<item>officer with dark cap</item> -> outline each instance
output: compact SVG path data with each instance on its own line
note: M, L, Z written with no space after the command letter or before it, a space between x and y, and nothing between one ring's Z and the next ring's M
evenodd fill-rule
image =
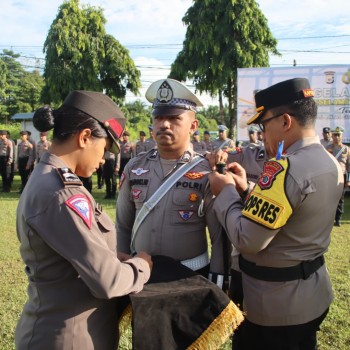
M211 171L208 161L200 155L194 152L190 144L191 137L198 128L198 121L196 117L197 107L203 106L201 102L184 84L172 79L162 79L151 84L146 93L146 97L153 105L152 115L154 132L157 144L157 148L132 159L125 168L121 181L117 204L118 247L125 253L131 254L144 249L152 255L166 255L208 278L208 272L213 281L222 284L224 271L221 227L212 210L214 198L208 187L208 175ZM209 260L206 226L208 226L212 252Z
M336 158L340 165L343 173L344 179L344 187L343 192L338 204L335 216L334 226L341 226L341 219L344 212L344 204L345 194L346 188L350 186L350 147L342 143L343 134L344 130L341 126L336 126L332 131L332 140L331 144L326 147L326 150Z
M343 175L339 164L321 145L315 129L317 106L313 98L314 94L307 79L297 78L284 81L258 92L255 96L257 113L248 121L248 125L256 123L264 133L264 144L269 154L274 154L275 158L265 162L263 170L250 194L244 169L236 163L228 164L226 174L222 175L214 172L209 176L212 191L216 196L214 210L233 244L241 253L239 262L242 273L246 319L239 329L234 340L234 349L300 349L317 349L316 334L320 325L326 316L333 297L330 279L325 264L324 254L328 249L336 208L343 189ZM327 200L327 211L323 209Z
M5 130L0 130L0 172L2 179L2 191L5 192L10 192L11 182L10 178L11 174L11 166L13 162L13 147L12 143L7 137L7 131Z
M209 152L213 151L213 145L212 141L210 137L210 132L207 130L205 130L203 136L204 134L204 142L206 146L206 151Z
M146 138L146 134L144 131L140 131L139 134L139 141L136 142L135 149L135 155L137 155L148 150L148 144Z
M149 132L150 137L146 140L148 145L147 147L148 149L146 150L150 150L157 147L153 131L153 126L151 125L148 126Z
M213 150L223 149L223 150L227 148L231 148L235 147L234 141L227 137L227 132L228 128L225 125L221 124L222 125L218 125L218 138L214 140L212 146Z
M324 127L322 131L323 139L321 139L321 144L326 148L332 144L332 136L330 127Z
M193 136L193 140L191 141L193 146L193 150L198 153L201 154L205 154L207 150L206 149L206 145L204 141L200 140L200 133L198 130L194 132Z
M17 325L15 336L16 349L80 349L89 350L98 349L111 350L117 348L119 335L117 307L120 301L120 296L141 291L144 285L149 279L152 262L148 254L140 252L132 259L116 252L116 231L113 221L105 214L89 192L84 187L78 176L89 178L103 160L104 150L119 153L118 139L122 134L126 120L117 105L107 96L101 93L86 91L72 91L57 110L53 110L48 106L38 109L33 116L33 124L37 130L43 132L53 129L53 138L50 150L42 155L39 163L35 168L20 198L17 211L17 233L20 243L21 256L26 266L25 270L28 277L28 299Z

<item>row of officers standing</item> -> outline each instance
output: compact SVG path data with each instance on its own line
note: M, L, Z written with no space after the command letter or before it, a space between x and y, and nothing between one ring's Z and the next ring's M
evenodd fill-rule
M35 163L38 163L42 154L50 149L51 143L47 138L47 133L44 132L40 133L40 141L36 143L31 137L31 131L20 131L20 141L18 142L12 140L9 131L5 130L0 130L0 168L2 180L2 192L10 192L16 168L16 166L21 178L21 186L20 193L22 192L28 180L30 174L34 167Z

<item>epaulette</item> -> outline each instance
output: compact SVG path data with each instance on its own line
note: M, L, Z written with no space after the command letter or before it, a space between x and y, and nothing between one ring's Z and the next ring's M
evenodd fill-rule
M79 177L68 168L66 167L62 168L56 168L56 170L62 181L65 186L68 186L72 185L77 186L77 185L82 186L83 184Z
M235 147L233 148L228 148L224 151L227 153L231 155L242 153L242 147Z

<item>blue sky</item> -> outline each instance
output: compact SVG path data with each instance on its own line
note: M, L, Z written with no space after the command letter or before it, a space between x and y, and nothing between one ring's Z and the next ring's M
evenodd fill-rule
M286 0L258 0L261 9L268 21L269 26L274 36L278 41L278 48L283 57L271 57L270 66L292 66L294 59L298 65L342 64L350 64L350 37L349 0L310 0L306 1ZM153 81L164 77L168 74L170 66L180 49L187 30L181 20L186 11L192 5L192 0L174 0L170 1L158 0L147 1L141 0L82 0L79 2L102 7L107 21L106 30L129 49L131 56L142 73L141 81L145 89ZM43 58L42 47L51 24L57 14L58 7L62 4L62 0L0 0L0 52L4 49L10 49L22 55L22 63L31 65L35 62L32 57ZM208 98L204 103L211 103ZM143 88L140 94L144 94Z

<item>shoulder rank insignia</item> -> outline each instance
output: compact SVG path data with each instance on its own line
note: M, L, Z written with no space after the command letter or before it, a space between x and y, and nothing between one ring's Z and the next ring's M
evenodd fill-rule
M65 167L63 168L56 168L56 170L60 177L64 185L82 185L82 182L78 176L72 172L69 168Z
M86 224L89 229L91 229L92 217L92 209L91 204L89 200L85 195L79 194L78 195L74 195L68 199L65 203L69 207L82 218L84 223Z
M258 160L266 158L265 157L265 151L264 149L260 149L257 153L256 159Z

